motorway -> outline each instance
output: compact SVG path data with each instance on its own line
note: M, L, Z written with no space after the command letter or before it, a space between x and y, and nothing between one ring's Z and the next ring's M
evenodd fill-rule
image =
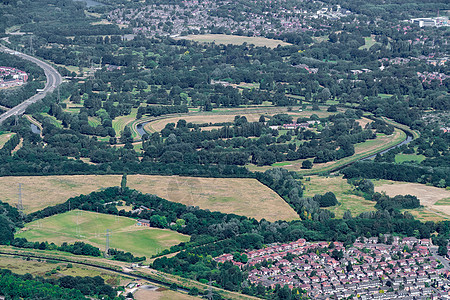
M29 55L15 51L1 45L0 46L0 51L10 54L15 55L21 58L32 62L36 64L44 70L47 80L44 89L28 99L4 113L0 115L0 124L10 117L16 115L20 115L24 113L26 109L29 105L38 101L42 99L49 93L53 92L62 82L62 78L58 71L53 67L47 63Z

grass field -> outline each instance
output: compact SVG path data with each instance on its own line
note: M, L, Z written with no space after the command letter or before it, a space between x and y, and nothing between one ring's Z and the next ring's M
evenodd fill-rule
M175 231L137 226L135 219L84 211L74 210L72 211L35 221L27 224L16 236L26 238L31 241L44 241L53 242L58 245L64 242L72 243L76 241L83 241L96 246L104 251L106 238L106 229L111 230L110 247L128 251L136 255L149 257L164 249L168 248L181 242L189 241L189 236L180 234Z
M375 191L379 192L383 192L392 197L396 195L404 195L408 194L416 196L420 200L420 204L426 207L419 212L421 213L416 212L416 215L426 220L430 220L430 218L424 218L430 216L436 218L436 216L446 219L450 219L450 191L445 189L435 187L417 183L398 182L387 180L379 180L375 182Z
M99 118L95 117L88 117L88 122L91 127L98 127L96 126L101 125L101 120Z
M49 206L64 202L69 198L83 194L87 194L94 191L111 186L120 185L120 176L97 176L93 175L89 176L77 175L71 176L38 176L16 177L0 177L0 199L12 205L17 204L18 194L18 185L22 182L22 197L25 213L28 213L42 209Z
M261 37L249 37L232 35L218 34L204 34L202 35L189 35L176 38L179 39L186 39L204 43L210 43L223 44L227 45L230 44L237 45L241 45L245 43L254 45L260 47L276 48L278 45L285 46L292 44L277 40L269 39Z
M361 50L365 49L367 50L371 47L376 44L381 44L375 41L375 37L373 36L370 37L365 37L365 45L364 45L358 48Z
M419 163L426 159L424 155L408 154L397 154L395 157L395 161L396 163L411 162L415 162Z
M350 193L352 186L344 179L341 176L337 177L310 176L310 181L301 180L305 187L304 196L307 197L312 197L316 194L323 194L330 191L335 194L340 204L336 206L328 208L329 210L334 212L337 218L341 218L346 210L351 210L352 216L356 216L361 213L367 211L374 211L375 202L367 200L359 196Z
M15 133L7 132L2 132L0 135L0 150L10 138L15 135Z
M159 288L155 290L148 290L141 288L133 294L135 300L171 300L175 299L180 300L189 300L200 299L197 297L191 296L170 290L162 288Z
M130 114L125 116L120 116L116 118L112 121L112 126L116 133L116 137L120 137L121 132L123 131L126 126L131 125L132 122L136 120L137 109L136 108L132 108L132 110ZM137 134L133 131L132 130L132 132L134 138Z
M291 220L299 216L274 192L254 179L226 179L168 176L134 175L128 175L128 186L145 193L151 193L175 202L198 206L205 209L243 215L260 219L264 218L271 221L280 219ZM120 186L121 175L74 175L72 176L39 176L17 177L0 177L0 199L13 205L17 204L18 192L18 184L22 182L22 196L25 212L28 213L42 209L48 206L64 202L69 198L112 186Z
M56 127L59 128L63 128L62 123L63 122L57 119L55 119L57 118L46 113L41 113L45 118L50 120L51 124L52 124Z
M47 278L57 278L63 276L91 276L89 277L100 276L109 284L115 286L132 281L123 277L110 272L101 270L92 267L77 265L79 264L73 264L72 268L67 268L68 263L50 263L44 260L32 259L28 261L21 257L16 257L4 255L0 255L0 269L8 269L17 274L23 275L28 273L34 276L39 276ZM56 270L56 273L50 276L46 275L50 271ZM57 270L58 266L60 270Z
M450 205L450 197L446 198L441 199L434 203L434 205Z

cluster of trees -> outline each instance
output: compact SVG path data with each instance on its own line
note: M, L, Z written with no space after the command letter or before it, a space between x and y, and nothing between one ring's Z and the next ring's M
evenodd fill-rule
M409 195L398 195L394 197L390 197L384 194L378 193L374 193L372 200L377 202L375 208L382 210L405 209L412 209L420 207L420 203L419 199L415 196Z
M171 106L153 106L139 107L138 112L138 117L139 119L139 115L159 116L167 114L180 113L186 113L189 111L187 106L185 105L175 105Z
M116 249L109 249L108 254L109 255L115 260L127 262L139 262L147 260L145 256L141 257L135 257L132 253L128 252L121 251Z
M77 277L69 276L65 276L58 279L57 282L58 285L64 288L73 289L81 291L84 295L88 296L89 295L96 296L101 299L103 297L111 299L115 299L120 298L116 297L117 293L110 285L106 284L103 278L99 276L91 277L85 277L75 276Z
M377 131L375 132L383 133L387 135L389 135L393 134L395 129L393 125L388 124L385 122L379 119L375 119L374 122L370 123L368 123L367 128L373 129Z
M339 204L333 192L328 192L323 195L316 195L312 198L308 197L303 197L303 187L296 172L291 171L281 168L273 168L262 173L258 172L256 174L256 178L262 183L266 185L273 190L285 200L298 214L303 220L313 219L316 220L322 220L334 218L334 214L327 210L320 209L320 207L327 207Z
M89 244L79 241L77 241L73 244L69 244L65 242L60 246L55 245L54 243L42 242L30 242L25 238L16 238L9 243L14 247L35 249L44 250L56 250L60 251L67 252L77 255L81 255L99 257L102 253L99 248L93 246ZM112 259L120 261L129 262L138 262L145 261L147 257L135 257L132 253L119 250L115 249L109 249L108 255L112 257Z
M20 136L19 134L15 134L6 142L0 150L0 155L5 156L5 155L7 156L11 155L11 151L13 151L17 146L20 142Z
M317 202L318 203L320 207L330 207L339 204L335 195L333 192L326 192L325 194L321 195L318 194L313 197L313 200Z
M361 178L384 179L399 181L427 183L441 187L450 186L450 168L445 165L432 167L428 166L422 166L414 164L400 164L381 162L360 161L353 164L340 171L343 173L345 178Z
M109 285L104 282L104 279L99 276L92 277L68 276L64 276L57 279L51 278L46 279L41 277L34 277L30 274L20 275L13 273L9 270L3 269L0 272L0 293L8 299L34 299L75 300L88 299L94 297L101 299L125 299L122 297L116 297L116 291Z
M25 238L16 238L11 241L11 245L15 247L24 248L29 248L43 250L56 250L60 251L67 252L77 255L84 255L97 257L101 255L100 249L89 244L82 242L78 241L73 244L69 244L65 242L60 246L55 245L54 243L42 242L30 242Z
M368 17L374 18L376 17L386 21L403 20L419 16L423 17L430 16L435 16L437 10L444 6L448 6L447 2L440 0L436 0L427 2L423 2L419 0L410 1L402 0L397 0L381 4L375 0L366 1L362 3L356 0L352 0L350 1L342 2L341 5L355 13L362 14ZM325 0L324 3L334 4L335 1Z
M278 130L270 129L270 125L277 125L292 122L292 117L286 114L273 115L265 124L265 117L261 116L259 122L248 122L244 116L236 116L233 126L226 126L208 131L201 131L199 126L192 131L185 120L179 120L177 124L170 123L159 133L154 133L145 137L143 146L144 152L143 161L155 161L167 163L179 162L184 163L193 163L200 162L206 164L244 165L251 163L258 165L270 165L276 162L309 158L313 158L316 163L337 160L354 154L354 144L362 142L377 137L371 129L363 130L355 119L361 114L352 110L315 121L326 123L326 127L321 129L318 133L305 128L291 130L280 136ZM297 146L296 140L303 142ZM302 118L297 121L304 121Z
M11 206L7 203L0 201L0 210L3 212L0 216L0 244L4 245L9 243L14 240L14 234L17 228L23 227L23 217L16 208Z
M27 274L22 276L13 273L9 270L2 269L0 272L0 293L10 299L40 299L63 300L82 300L87 299L80 290L69 288L61 287L55 284L52 284L42 280L33 279L33 275Z

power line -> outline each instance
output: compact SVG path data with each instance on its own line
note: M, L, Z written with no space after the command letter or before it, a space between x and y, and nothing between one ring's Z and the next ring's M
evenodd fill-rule
M105 257L108 257L109 256L110 240L110 231L108 228L106 231L106 242L105 253Z

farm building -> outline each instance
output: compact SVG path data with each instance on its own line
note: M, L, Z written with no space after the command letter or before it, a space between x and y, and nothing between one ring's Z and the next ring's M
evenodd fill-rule
M150 222L149 220L144 219L140 219L138 220L136 225L141 226L151 227Z

